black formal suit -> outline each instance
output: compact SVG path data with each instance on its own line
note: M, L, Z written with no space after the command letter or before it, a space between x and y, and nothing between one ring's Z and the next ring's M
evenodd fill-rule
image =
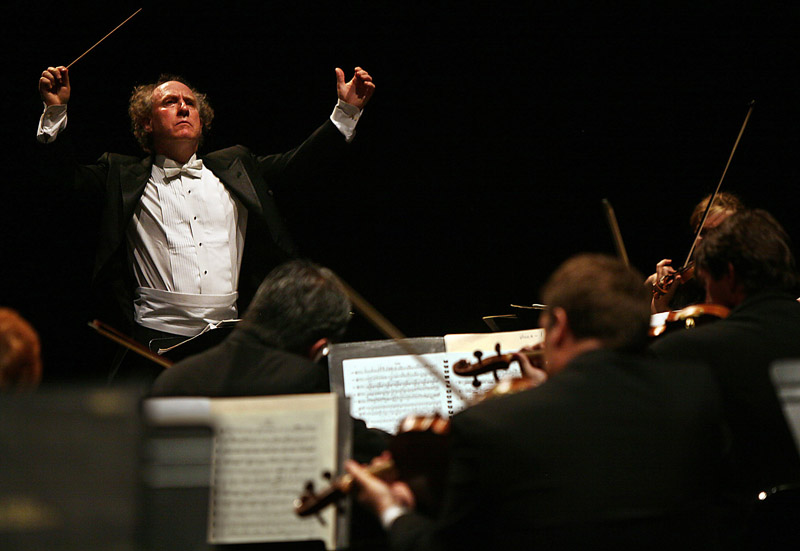
M456 415L452 421L452 443L450 464L441 516L436 520L415 513L399 517L388 532L393 549L583 549L670 549L703 548L705 502L713 491L713 475L724 457L726 442L716 387L710 374L702 366L668 364L606 350L584 353L541 386L502 398L483 402Z
M272 190L296 182L316 173L320 167L330 166L334 160L341 159L346 148L346 140L329 119L300 146L286 153L267 156L257 156L243 146L235 146L199 156L233 196L240 200L248 212L247 230L239 280L238 310L243 313L263 279L271 268L296 255L297 251L276 205ZM43 155L49 157L44 164L50 166L57 165L63 167L56 176L64 180L56 184L62 189L72 189L82 197L81 204L91 211L97 211L99 224L92 280L93 314L122 330L131 331L133 316L133 293L136 286L126 241L126 231L138 206L151 172L153 157L141 158L107 152L93 165L76 165L67 129L53 143L42 146Z
M800 358L800 305L792 295L776 291L762 291L752 295L731 311L728 317L694 329L676 332L657 339L651 346L652 351L663 358L701 360L710 366L720 386L725 412L733 437L733 468L728 485L730 497L745 505L755 503L758 492L780 484L800 481L800 460L769 376L769 367L776 360L787 358Z

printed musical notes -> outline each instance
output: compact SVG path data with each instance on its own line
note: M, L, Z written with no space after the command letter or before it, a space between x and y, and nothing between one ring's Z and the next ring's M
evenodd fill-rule
M214 543L238 543L322 539L328 548L335 548L334 508L323 512L324 524L314 519L301 519L294 514L292 503L298 491L310 479L318 479L323 472L336 473L337 443L336 395L330 394L261 398L215 399L211 405L211 412L216 424L212 474L212 485L209 521L209 542Z
M478 397L483 391L494 384L493 374L481 375L482 388L475 388L472 384L472 379L452 375L451 366L458 360L469 358L464 352L423 354L427 363L437 369L448 384L443 385L413 356L404 355L349 359L342 362L344 379L344 393L351 401L351 416L362 419L371 427L378 428L390 433L395 433L399 422L408 415L425 415L437 412L446 417L452 416ZM515 365L497 375L500 379L520 376L519 366ZM466 402L459 399L452 387L457 387L466 398Z

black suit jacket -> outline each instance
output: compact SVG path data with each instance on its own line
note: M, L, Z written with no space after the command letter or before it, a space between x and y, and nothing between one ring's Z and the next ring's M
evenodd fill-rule
M151 392L151 396L197 396L220 397L277 395L329 392L329 380L326 368L298 355L273 348L262 343L257 336L244 329L238 328L233 331L222 343L201 353L184 359L163 372L154 382Z
M754 503L759 492L780 484L800 481L800 460L769 376L769 367L776 360L787 358L800 358L800 305L792 295L776 291L763 291L749 297L732 311L727 318L694 329L676 332L655 340L650 350L662 358L702 360L711 367L721 389L725 412L732 431L734 468L728 484L732 494L745 503Z
M663 365L648 359L602 350L581 355L540 387L471 407L453 418L450 466L441 517L436 521L414 513L400 517L389 530L393 549L490 549L493 544L503 549L686 549L705 531L701 515L713 490L714 473L723 461L726 443L718 396L712 376L700 365Z
M345 138L328 119L300 146L286 153L260 157L241 145L198 156L248 211L247 231L239 281L239 311L243 313L263 279L270 269L296 255L297 251L276 205L272 190L307 179L323 167L330 167L334 161L342 158L346 148ZM61 165L59 188L76 190L82 205L98 213L98 233L92 280L93 315L121 329L132 329L134 280L125 234L150 176L153 156L144 159L107 152L93 165L75 165L68 131L63 131L55 142L41 146L49 160L47 164Z

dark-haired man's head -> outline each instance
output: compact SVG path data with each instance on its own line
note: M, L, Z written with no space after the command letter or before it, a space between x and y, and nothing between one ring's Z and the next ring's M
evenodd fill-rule
M542 315L541 323L546 330L545 348L549 373L559 372L574 356L597 347L625 350L640 350L646 346L650 316L650 295L641 284L642 276L616 258L598 254L581 254L567 260L549 278L542 290L542 298L548 308Z
M760 209L738 211L729 217L699 244L694 258L697 271L706 286L707 300L730 308L736 306L748 296L760 290L776 290L796 292L798 283L794 258L789 237L772 215Z
M339 339L343 336L350 318L351 305L344 288L332 271L307 261L295 260L286 263L276 268L265 278L240 323L241 328L257 335L261 341L269 346L313 358L326 347L328 343Z

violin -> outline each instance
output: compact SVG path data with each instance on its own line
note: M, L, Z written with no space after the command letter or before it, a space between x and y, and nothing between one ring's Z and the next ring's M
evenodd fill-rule
M513 362L517 361L515 355L511 353L501 354L499 343L495 345L496 355L484 358L482 351L475 351L474 355L477 361L471 364L468 360L459 360L453 366L453 371L456 375L463 376L472 376L473 380L472 385L477 389L482 383L478 380L477 376L485 373L492 372L496 383L500 382L497 373L498 370L508 369ZM533 350L523 350L519 352L531 359L541 358L544 353L543 348Z
M389 448L391 458L379 458L367 467L368 472L387 482L402 480L406 482L415 494L418 510L434 514L438 509L447 467L450 421L437 414L422 416L410 416L401 421L397 433L392 439ZM296 515L303 517L317 513L329 505L337 503L351 492L354 486L354 478L349 474L344 474L332 482L329 487L315 494L312 482L307 483L304 493L293 502Z
M660 298L666 294L679 276L681 283L685 283L693 278L695 271L693 262L690 262L685 265L674 272L663 276L654 283L652 292L655 298Z
M434 516L438 510L443 492L448 459L450 421L437 414L423 416L411 415L399 423L397 434L391 438L389 449L391 458L380 458L367 466L367 472L387 482L402 480L410 487L415 496L417 510ZM354 479L351 474L344 474L331 482L330 487L316 494L312 482L307 483L304 493L293 502L296 515L303 517L317 513L329 505L337 503L353 491ZM496 370L507 369L516 359L513 354L502 354L498 343L495 347L497 355L484 358L480 350L473 353L478 361L473 363L463 359L453 365L453 372L459 375L476 377L472 385L481 386L476 376L491 371L498 380ZM508 395L538 386L544 379L524 376L500 380L492 389L481 396L480 401ZM520 351L527 356L537 359L543 355L543 349Z
M662 335L669 331L679 328L685 328L690 329L698 326L710 321L726 318L731 310L724 306L716 304L707 303L705 304L697 304L688 306L680 310L669 312L664 318L663 322L650 328L649 335L655 337Z

